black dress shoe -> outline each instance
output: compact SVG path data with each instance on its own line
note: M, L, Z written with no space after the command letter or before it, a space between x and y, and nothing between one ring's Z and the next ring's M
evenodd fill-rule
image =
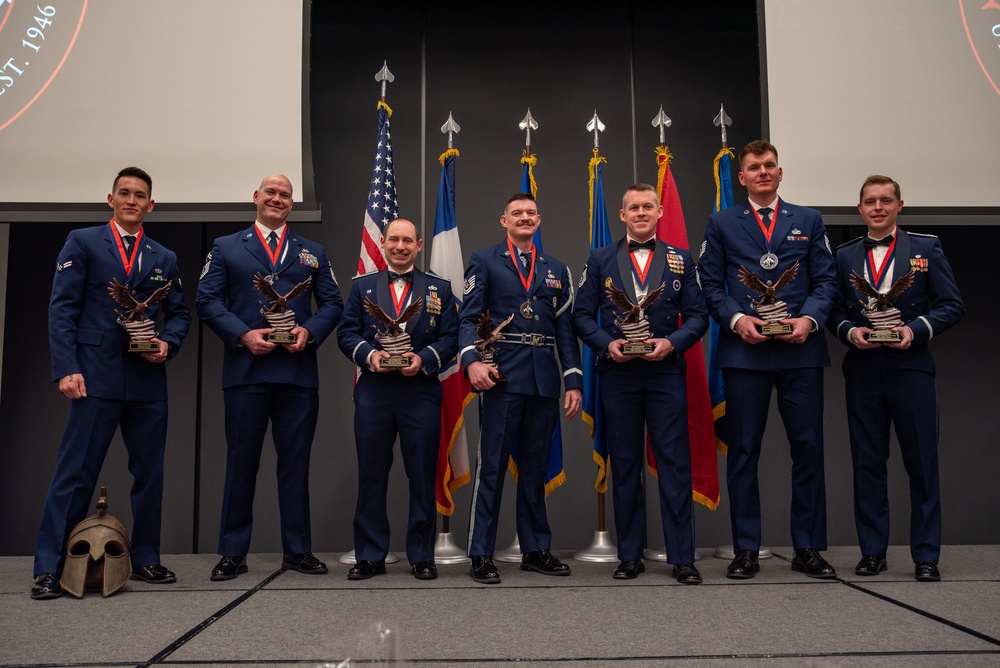
M685 584L700 584L704 581L697 568L692 563L674 565L673 569L673 573L678 583Z
M820 555L818 550L810 548L794 549L794 556L790 566L793 571L801 572L810 577L827 579L836 577L836 570Z
M31 598L38 600L51 599L61 597L63 593L62 588L57 577L51 573L42 573L35 577L31 591Z
M501 579L500 574L491 557L487 556L473 556L471 559L471 574L474 581L486 584L493 584L500 583Z
M430 580L438 578L438 571L436 566L433 561L421 561L411 567L411 571L416 579L425 580Z
M923 582L936 582L941 580L940 572L936 564L929 562L917 562L915 565L915 580Z
M213 569L210 578L213 581L221 581L234 579L240 574L246 573L248 569L245 556L223 556Z
M634 579L645 570L644 562L641 558L637 560L622 560L612 575L614 579Z
M547 575L566 576L571 574L570 567L557 559L547 550L540 550L528 553L522 555L521 570L528 571L533 571Z
M361 560L356 562L354 566L349 570L348 577L349 580L364 580L369 579L375 575L386 574L385 561L374 562L367 560Z
M282 570L295 570L301 573L308 574L324 574L328 572L327 566L310 552L304 553L284 554L282 561Z
M735 552L735 557L727 567L726 577L732 579L752 579L760 569L758 559L758 552L749 550L739 550Z
M159 563L132 570L131 580L141 580L148 583L157 584L164 584L176 582L176 577L174 573Z
M855 570L856 575L863 576L874 576L882 572L887 570L887 562L885 557L881 557L874 555L864 555L858 563Z

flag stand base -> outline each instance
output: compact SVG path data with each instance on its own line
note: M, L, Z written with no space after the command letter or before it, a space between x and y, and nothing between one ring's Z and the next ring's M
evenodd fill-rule
M455 542L451 532L440 532L437 536L434 551L434 556L436 564L455 564L465 562L469 559L464 550L460 549Z
M616 545L611 541L609 532L605 531L595 531L593 540L587 548L574 553L573 558L577 560L591 562L613 562L618 561Z
M713 556L716 558L721 559L731 560L735 558L735 552L732 545L724 545L716 548ZM773 555L772 551L768 548L760 546L758 558L763 559L771 558Z
M515 533L514 541L505 549L495 553L494 556L494 560L497 561L515 563L520 563L522 559L522 555L518 538Z
M352 565L356 563L356 559L354 549L341 555L338 559L340 563ZM399 557L390 551L386 554L385 563L388 564L399 562Z

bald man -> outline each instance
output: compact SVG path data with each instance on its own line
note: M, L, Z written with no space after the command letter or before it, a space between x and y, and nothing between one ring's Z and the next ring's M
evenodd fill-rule
M265 434L270 422L277 459L277 475L283 554L282 567L310 574L327 573L327 567L312 554L308 485L310 453L318 415L317 347L334 331L342 315L343 303L333 271L322 246L294 233L285 222L292 209L292 185L287 177L277 174L265 178L252 196L257 208L256 222L241 232L216 239L201 273L196 299L198 316L224 342L223 377L227 462L218 551L222 557L211 573L211 580L229 580L247 571L246 556L250 545L256 476ZM295 313L295 324L284 339L269 340L275 331L264 316L262 305L274 302L255 287L254 278L259 273L278 295L287 295L297 286L310 279L309 287L287 300L286 308Z

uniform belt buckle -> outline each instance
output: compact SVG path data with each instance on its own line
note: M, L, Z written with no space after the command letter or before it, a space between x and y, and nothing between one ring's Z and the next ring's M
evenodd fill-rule
M541 347L545 345L546 341L545 342L546 337L544 335L535 333L532 333L524 335L530 338L527 342L528 343L533 346Z

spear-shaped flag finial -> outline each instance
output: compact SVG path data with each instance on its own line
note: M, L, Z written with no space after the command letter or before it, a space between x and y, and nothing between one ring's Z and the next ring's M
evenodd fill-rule
M448 147L449 149L453 148L453 135L460 132L461 128L453 118L451 111L449 111L449 116L446 122L441 128L441 132L448 135Z
M732 126L732 119L724 112L724 105L720 104L720 113L714 118L713 122L715 126L720 127L721 131L721 140L723 148L728 148L727 139L726 126Z
M524 156L530 156L531 136L531 131L538 129L538 124L532 116L529 107L525 116L519 124L518 127L526 132Z
M388 70L386 61L384 61L383 67L375 76L375 80L381 83L381 100L384 104L386 96L386 91L387 83L391 83L395 80L393 74Z
M587 123L586 128L588 131L593 132L594 138L594 148L596 151L599 147L599 133L605 131L605 126L598 116L596 110L591 120Z
M665 145L665 128L672 126L672 121L665 113L662 105L661 105L658 113L652 120L652 126L659 128L659 141L660 145Z

